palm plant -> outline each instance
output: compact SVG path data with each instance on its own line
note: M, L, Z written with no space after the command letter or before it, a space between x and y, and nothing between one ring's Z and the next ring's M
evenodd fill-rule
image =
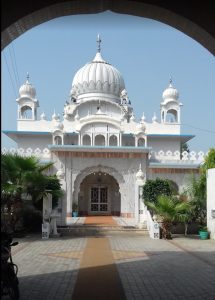
M154 213L160 217L161 221L162 235L164 239L171 239L171 229L172 223L177 221L180 222L184 222L187 220L188 216L187 212L189 212L192 208L189 202L180 201L176 198L171 196L161 195L158 198L156 203L148 202L145 203Z
M21 208L23 203L23 200L29 196L32 200L33 203L35 203L43 197L47 192L47 190L55 195L59 196L62 194L59 182L56 177L46 175L44 172L50 168L53 163L41 165L38 159L34 157L23 157L18 155L6 154L2 154L1 159L1 208L6 207L8 213L11 217L11 224L14 230L16 224L20 217ZM53 187L53 182L56 184Z

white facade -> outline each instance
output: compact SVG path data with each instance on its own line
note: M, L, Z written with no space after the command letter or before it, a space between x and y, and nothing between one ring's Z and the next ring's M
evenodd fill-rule
M215 239L215 168L213 169L209 169L207 172L207 227L210 233L210 237L211 239Z
M43 159L54 161L53 173L57 173L60 179L65 193L60 205L62 225L69 224L72 215L72 203L78 203L79 209L79 214L85 215L90 214L105 214L120 215L126 217L135 217L137 224L141 219L142 204L139 199L139 187L148 178L162 177L171 179L178 185L180 191L186 184L186 178L193 172L198 173L199 159L204 158L202 153L181 154L181 145L194 136L188 135L182 135L180 123L182 105L179 101L179 93L173 86L171 80L168 87L164 91L162 97L160 122L154 114L151 122L146 121L144 113L140 121L135 120L134 112L126 90L123 78L118 70L102 58L100 51L100 38L99 47L94 59L83 67L75 74L72 84L69 101L65 102L63 117L58 114L54 113L51 120L47 120L44 112L38 119L37 112L40 103L36 98L36 91L29 81L29 77L19 90L20 96L17 100L18 108L17 131L4 131L7 135L17 142L19 153L35 154Z

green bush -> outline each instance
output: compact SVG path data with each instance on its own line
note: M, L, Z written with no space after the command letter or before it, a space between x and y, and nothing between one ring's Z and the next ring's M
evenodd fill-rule
M156 178L155 180L147 180L144 186L143 187L143 197L144 201L148 201L151 202L156 203L157 201L158 196L163 195L170 196L173 194L173 190L172 185L169 180L165 179Z
M39 232L41 231L42 219L42 212L38 210L37 210L32 206L28 206L23 209L22 220L23 218L23 226L26 231L31 232Z

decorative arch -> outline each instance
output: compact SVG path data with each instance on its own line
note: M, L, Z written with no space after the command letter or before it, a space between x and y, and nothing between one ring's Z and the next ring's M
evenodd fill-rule
M23 2L22 6L18 6L15 12L11 15L9 14L13 1L11 0L7 0L2 7L3 11L2 16L2 49L4 49L9 43L28 30L40 24L55 18L64 16L81 14L100 13L109 10L116 13L126 14L153 19L173 27L189 36L201 44L213 54L215 54L215 37L213 33L214 20L213 11L213 1L207 3L204 8L205 13L202 16L202 3L197 1L190 1L185 5L183 1L176 6L174 2L170 2L166 3L161 1L155 1L151 3L145 0L136 1L126 0L121 0L115 1L109 0L105 1L101 0L95 1L79 0L75 1L61 0L40 0L32 2L30 6L27 0ZM195 10L195 14L191 13L193 8ZM25 11L23 11L23 7L25 7Z
M178 121L178 111L174 109L169 109L168 111L167 109L166 118L166 122L171 123L177 123Z
M137 146L140 147L145 147L146 142L145 139L146 138L140 137L138 138L138 142Z
M109 146L117 146L118 145L118 141L117 136L113 134L113 136L112 134L109 138Z
M57 145L62 145L62 137L58 135L54 137L54 144Z
M95 173L100 172L108 174L114 178L117 182L119 185L119 191L121 194L122 188L122 186L124 183L125 182L123 176L115 169L110 167L98 165L98 166L89 167L82 170L80 172L77 176L74 182L73 199L73 201L78 201L78 194L80 191L80 185L81 183L87 175L88 175L95 172Z
M20 114L21 119L33 119L33 112L32 107L28 106L29 105L25 105L21 107L20 111L21 115Z
M82 141L82 145L91 145L91 138L89 134L84 134Z
M101 134L97 134L95 137L94 144L96 146L105 146L106 142L105 144L105 136Z

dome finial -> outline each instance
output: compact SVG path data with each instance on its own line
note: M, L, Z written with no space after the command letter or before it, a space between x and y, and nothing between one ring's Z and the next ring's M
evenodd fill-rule
M26 75L27 81L28 83L29 81L29 77L30 79L29 72L27 72L27 77Z
M169 87L172 87L172 76L170 74L169 83Z
M97 49L100 54L101 49L100 45L101 43L101 39L99 33L97 37L98 48Z

